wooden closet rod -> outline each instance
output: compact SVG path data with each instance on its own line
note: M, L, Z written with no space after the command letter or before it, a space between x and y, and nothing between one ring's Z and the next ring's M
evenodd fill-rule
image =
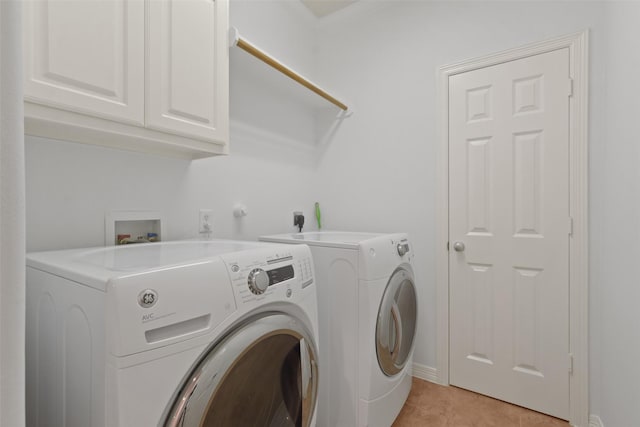
M342 102L297 73L245 39L241 38L237 29L233 27L230 30L230 39L231 45L237 46L295 81L345 111L349 108Z

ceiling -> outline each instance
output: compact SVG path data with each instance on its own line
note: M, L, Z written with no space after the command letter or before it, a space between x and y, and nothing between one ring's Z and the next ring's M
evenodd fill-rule
M309 8L314 15L320 18L328 15L346 7L356 2L358 0L301 0L302 3Z

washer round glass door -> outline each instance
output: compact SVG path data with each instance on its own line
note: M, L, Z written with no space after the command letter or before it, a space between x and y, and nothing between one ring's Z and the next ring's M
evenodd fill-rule
M402 370L406 364L412 348L415 335L417 310L416 294L413 274L409 265L403 265L396 269L389 280L382 298L377 317L376 332L376 349L378 362L381 369L387 376L393 376Z
M210 348L183 383L164 419L164 427L263 426L309 426L315 409L317 392L317 354L314 342L299 320L284 314L272 314L252 319Z

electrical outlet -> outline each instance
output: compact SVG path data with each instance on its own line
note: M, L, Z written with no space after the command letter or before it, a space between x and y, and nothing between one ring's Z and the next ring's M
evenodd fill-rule
M297 227L299 232L302 232L302 229L304 225L304 216L302 212L296 211L293 214L293 225Z
M211 234L213 230L213 224L212 209L200 209L199 214L199 234Z

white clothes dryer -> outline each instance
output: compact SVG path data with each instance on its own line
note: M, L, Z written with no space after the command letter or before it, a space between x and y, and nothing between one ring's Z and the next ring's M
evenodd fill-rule
M386 427L391 425L400 411L410 391L413 347L417 322L417 301L414 275L412 267L413 254L406 234L383 234L340 232L306 232L260 237L263 241L309 245L313 256L317 281L319 321L320 363L323 368L319 389L318 426L327 427L377 426Z
M183 241L142 244L115 247L33 253L27 256L27 424L31 427L51 426L84 427L271 426L314 426L318 378L316 288L309 247L230 241Z

